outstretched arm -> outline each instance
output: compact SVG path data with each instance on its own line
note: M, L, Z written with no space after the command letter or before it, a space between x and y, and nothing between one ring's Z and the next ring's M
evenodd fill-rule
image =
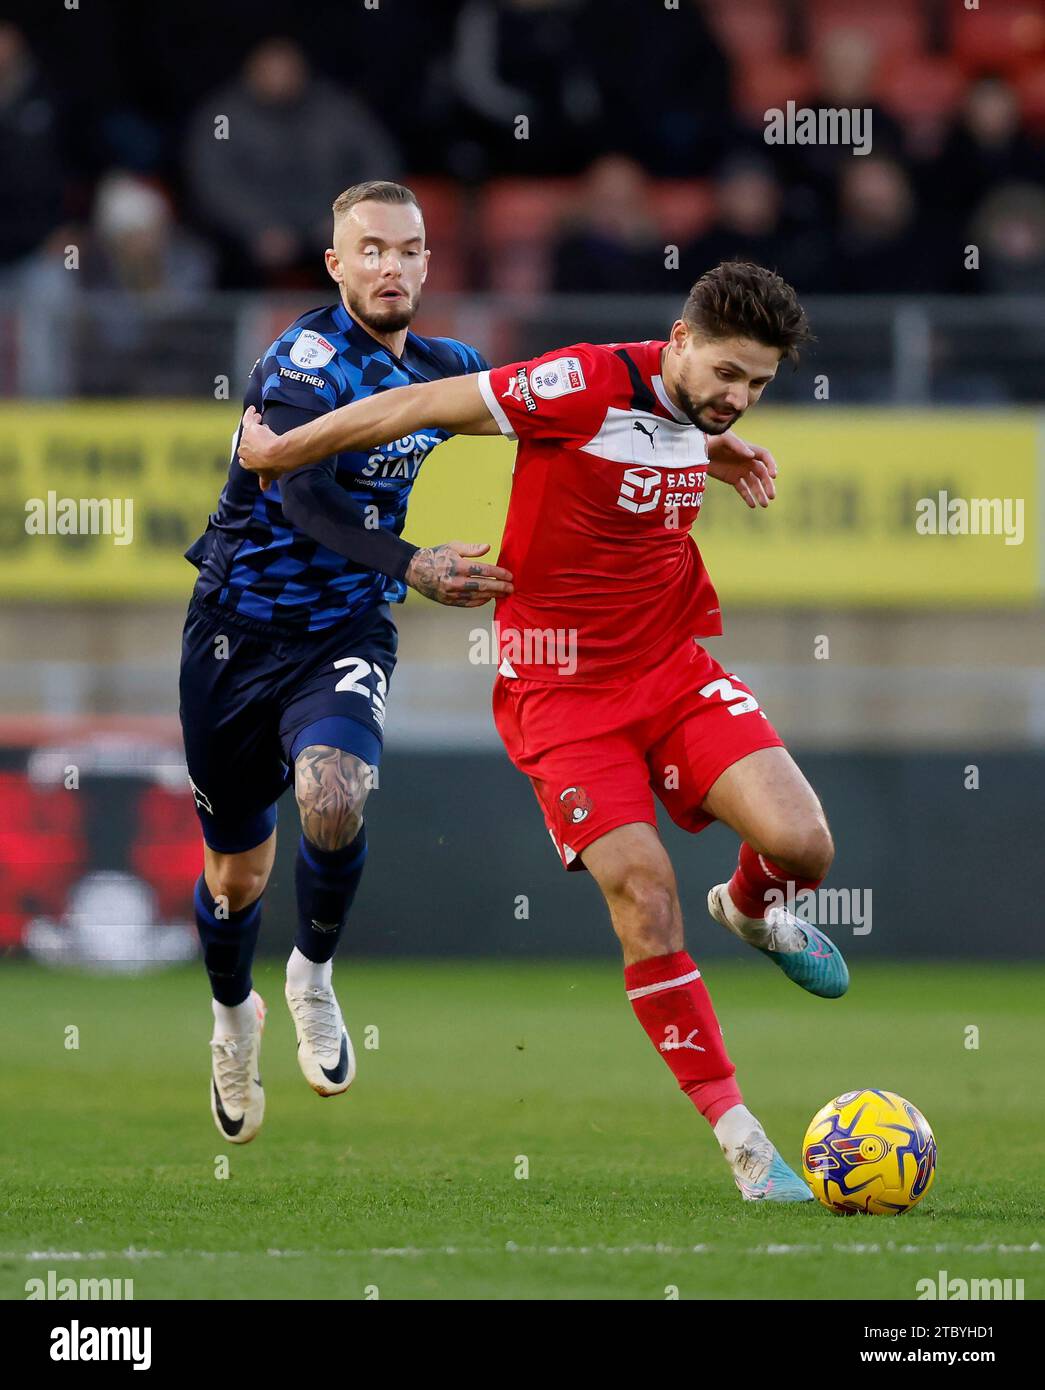
M296 527L331 550L361 565L403 581L430 600L450 606L476 607L512 591L512 573L496 565L477 562L491 548L485 543L452 541L433 547L416 548L387 529L368 526L364 515L335 478L335 459L326 458L313 466L296 469L281 479L283 515ZM305 411L276 402L264 412L276 427L257 426L264 434L280 441L324 423L329 416L312 417ZM260 479L263 489L271 480Z
M363 512L335 479L335 460L329 459L287 477L282 488L281 502L284 515L297 529L326 547L360 565L386 574L395 579L403 579L416 548L385 528L367 526ZM279 437L291 430L305 426L318 417L315 412L276 400L265 408L266 425Z
M494 435L501 433L480 393L477 374L379 391L363 400L345 405L320 417L309 424L279 436L268 430L252 406L244 415L238 454L241 465L258 474L263 488L289 471L342 452L358 451L391 442L423 428L441 428L455 434Z

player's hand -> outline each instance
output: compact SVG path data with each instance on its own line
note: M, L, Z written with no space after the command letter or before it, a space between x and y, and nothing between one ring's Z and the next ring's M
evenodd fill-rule
M250 405L242 416L242 427L237 452L241 466L258 475L260 487L263 491L268 489L274 481L278 481L281 471L276 455L279 445L279 437L263 423L261 415Z
M426 597L449 606L478 607L495 597L513 592L512 573L498 566L476 562L475 557L486 554L491 547L487 544L452 541L432 548L421 548L413 556L405 576L406 583Z
M774 480L777 474L777 465L771 453L760 446L747 444L730 430L708 440L709 464L708 473L713 477L732 486L750 508L767 507L776 495Z

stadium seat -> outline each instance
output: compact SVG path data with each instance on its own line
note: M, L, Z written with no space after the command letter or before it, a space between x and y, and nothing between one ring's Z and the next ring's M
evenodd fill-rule
M677 179L661 179L651 185L651 205L659 227L666 239L680 244L700 233L710 221L714 211L714 194L711 184L705 181Z
M852 0L812 0L808 13L807 38L811 49L826 34L836 29L854 30L865 34L874 41L879 57L884 59L923 52L926 40L925 16L916 0L876 0L864 5L854 5Z
M1045 62L1045 13L1039 0L985 0L978 10L967 10L960 0L951 0L950 21L950 39L955 57L968 73L993 72L1015 74L1035 63Z
M541 292L547 285L549 248L578 185L573 179L524 179L506 178L489 183L481 194L479 213L481 243L487 248L490 289L500 292L528 294Z
M750 61L755 53L764 60L782 52L786 38L786 14L783 0L749 0L745 3L724 3L720 0L703 0L703 7L709 27L727 53L737 62Z
M424 213L427 243L432 252L426 286L427 292L457 291L470 288L468 280L468 250L464 236L464 214L459 183L443 178L409 177L404 181L417 195Z
M1017 77L1015 84L1019 98L1023 118L1028 127L1040 134L1045 132L1045 62L1032 67Z
M884 109L902 121L923 120L928 117L947 117L954 111L961 99L967 80L963 71L948 58L915 58L884 65L876 84L876 90Z
M734 99L742 114L759 124L763 121L766 110L770 108L784 108L789 99L801 104L813 94L815 85L814 71L809 61L776 56L768 57L758 54L748 56L748 62L736 68L733 86Z

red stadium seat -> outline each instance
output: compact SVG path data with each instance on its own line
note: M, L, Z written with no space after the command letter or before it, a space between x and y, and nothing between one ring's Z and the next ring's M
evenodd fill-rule
M675 179L663 179L652 184L650 202L659 227L667 241L681 243L699 234L711 220L714 212L714 195L712 186L706 181Z
M873 0L867 4L854 4L852 0L812 0L809 10L807 34L812 50L824 35L835 29L860 31L874 41L879 57L887 59L908 54L920 54L925 47L926 35L924 15L917 0Z
M506 178L490 183L482 192L479 215L482 244L487 248L490 286L495 291L517 293L539 293L547 286L549 248L578 185L574 179L520 179Z
M950 39L955 56L966 71L972 73L995 72L1013 74L1045 60L1045 12L1039 0L982 0L978 10L967 10L960 0L951 0L950 21Z
M1027 70L1015 80L1024 122L1032 130L1038 133L1045 133L1045 62Z
M815 79L810 62L777 56L767 59L762 55L751 55L747 64L737 68L734 79L734 101L742 113L755 122L761 123L768 108L784 108L788 100L793 100L800 105L815 92Z
M424 215L427 243L432 252L426 286L427 291L456 291L469 288L467 271L468 253L464 237L464 212L459 184L451 180L438 178L410 177L404 181L417 195Z
M886 110L902 121L923 120L928 117L947 117L955 110L961 100L967 81L965 74L948 58L917 58L909 61L889 64L884 67L876 84L876 92Z
M736 62L750 61L754 55L768 59L783 50L786 37L786 13L782 0L721 0L704 0L703 7L708 24L721 45Z

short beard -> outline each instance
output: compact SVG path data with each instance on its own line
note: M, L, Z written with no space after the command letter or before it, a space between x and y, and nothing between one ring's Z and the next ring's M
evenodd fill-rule
M676 390L683 412L691 422L705 433L714 436L724 434L733 428L744 412L738 412L728 421L724 423L703 420L703 413L711 404L710 400L699 403L695 402L680 384L676 384Z
M416 314L419 297L408 304L390 308L376 313L364 308L362 304L346 294L346 303L353 316L367 328L378 333L393 333L409 327Z

